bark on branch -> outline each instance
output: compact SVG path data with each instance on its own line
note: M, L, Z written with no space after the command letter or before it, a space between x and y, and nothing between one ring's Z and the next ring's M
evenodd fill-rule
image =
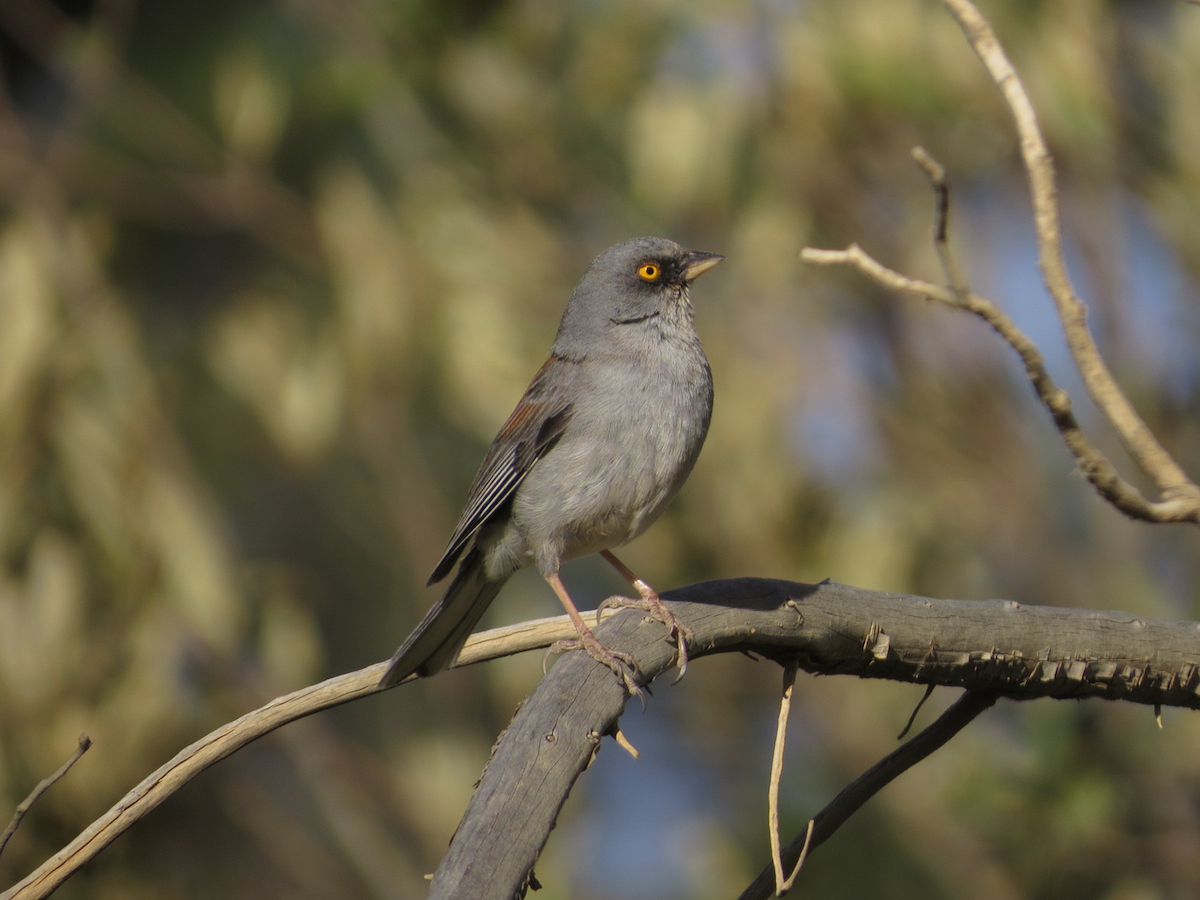
M954 686L1016 699L1101 697L1163 706L1200 707L1200 624L1143 619L1122 613L1021 605L1011 602L946 600L877 592L826 582L815 586L769 579L743 578L702 583L670 591L663 596L694 630L693 659L717 652L749 651L780 659L791 658L808 671ZM613 730L627 697L610 673L581 654L569 654L559 660L524 705L501 740L434 882L432 896L511 897L523 885L570 789L605 734ZM375 693L384 662L282 696L194 742L149 776L55 856L2 895L0 900L28 900L47 896L124 831L205 769L289 721ZM672 667L674 649L663 637L663 628L631 610L607 618L598 631L605 642L635 654L647 684ZM491 631L471 638L458 663L466 664L546 646L572 632L566 616Z
M1200 624L1154 621L1120 613L1019 605L1008 601L954 601L869 591L828 582L816 585L747 578L702 583L663 595L694 631L693 660L713 652L750 651L778 658L792 658L811 673L853 675L968 688L981 696L1121 699L1155 705L1200 706ZM509 898L521 892L571 787L597 750L602 735L613 732L627 698L611 674L577 653L559 662L528 699L498 744L450 848L434 876L431 898ZM601 639L636 656L647 683L670 668L674 657L660 626L625 613L600 628Z

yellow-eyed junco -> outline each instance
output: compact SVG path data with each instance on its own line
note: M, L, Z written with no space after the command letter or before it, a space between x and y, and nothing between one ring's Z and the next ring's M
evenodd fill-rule
M461 556L461 563L448 589L395 654L380 685L391 686L414 672L427 677L448 667L506 580L519 568L534 564L559 598L579 633L578 645L618 674L631 694L639 693L632 658L604 646L585 624L560 579L561 562L598 552L638 591L641 601L630 601L666 624L678 647L680 671L686 666L688 630L663 605L654 591L610 553L641 534L658 516L689 475L705 438L711 417L713 392L710 368L694 328L689 283L725 257L686 249L666 239L644 237L617 244L599 255L586 270L569 300L549 356L492 443L471 486L461 518L428 584L444 580Z

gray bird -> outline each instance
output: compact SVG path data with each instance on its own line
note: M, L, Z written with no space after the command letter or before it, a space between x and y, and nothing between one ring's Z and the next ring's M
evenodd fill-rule
M688 630L665 608L652 588L623 565L610 551L634 539L656 520L693 468L710 424L713 393L710 367L694 328L689 284L725 257L686 249L668 240L646 236L612 246L592 262L572 293L547 360L492 443L471 486L459 522L428 583L440 582L462 558L450 586L394 655L380 685L392 686L413 673L427 677L450 666L482 615L511 575L524 566L535 565L558 597L580 634L572 643L615 671L631 694L639 693L632 657L605 647L585 624L558 575L561 562L599 552L638 592L641 599L609 604L638 606L666 625L677 643L680 672L686 667Z

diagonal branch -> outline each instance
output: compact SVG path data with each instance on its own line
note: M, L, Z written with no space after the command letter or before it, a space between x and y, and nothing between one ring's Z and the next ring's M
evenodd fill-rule
M387 663L379 663L354 672L343 674L283 696L219 728L185 748L143 780L70 843L14 886L0 893L0 900L30 900L47 896L127 830L200 773L245 746L292 721L378 692L378 683ZM576 633L565 616L523 623L474 636L459 657L460 666L543 646Z
M24 817L44 792L67 774L67 773L92 745L92 740L84 733L79 739L78 745L69 758L53 773L40 781L22 803L18 805L12 818L2 834L0 832L0 853L1 855L8 842L19 827Z
M1161 626L1118 614L1026 607L1002 601L952 602L865 591L829 583L802 585L765 579L735 579L690 586L667 594L673 609L694 631L693 660L718 651L754 650L814 672L888 678L905 682L958 684L976 697L1050 695L1063 698L1093 695L1093 684L1105 683L1104 696L1132 698L1133 685L1181 700L1192 695L1200 678L1193 654L1200 648L1200 631L1191 625L1170 626L1172 637L1155 630ZM475 794L432 881L431 900L470 897L474 900L507 900L520 894L574 783L617 722L627 699L611 675L578 654L562 659L525 702L495 748ZM623 613L597 633L606 644L633 653L648 683L673 665L674 651L660 626ZM1155 661L1132 666L1114 659L1086 661L1101 646L1142 640ZM898 772L891 761L871 778ZM882 781L869 781L873 792Z

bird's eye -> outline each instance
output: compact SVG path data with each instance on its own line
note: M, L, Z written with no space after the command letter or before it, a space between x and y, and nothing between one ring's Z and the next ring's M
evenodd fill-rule
M659 277L661 271L659 266L653 263L645 262L640 265L637 270L638 276L644 280L649 281L656 281Z

